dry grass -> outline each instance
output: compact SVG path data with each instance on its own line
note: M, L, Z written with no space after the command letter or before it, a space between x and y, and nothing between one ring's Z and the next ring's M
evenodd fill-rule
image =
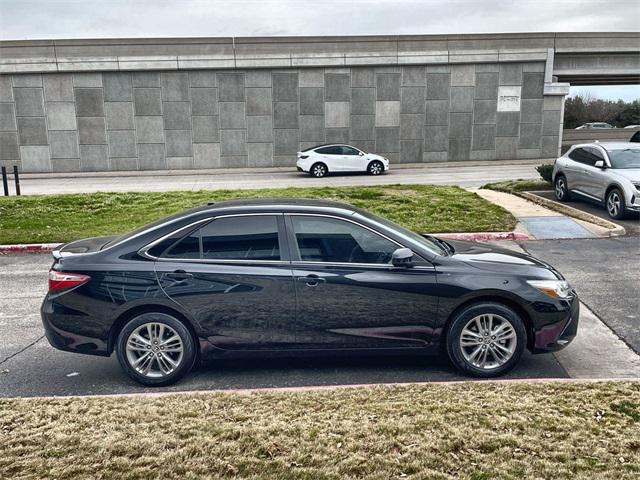
M640 383L605 383L464 384L340 389L319 391L240 394L194 394L152 397L75 398L0 400L0 478L55 478L60 479L231 478L254 479L432 478L505 479L540 478L637 479L640 473Z

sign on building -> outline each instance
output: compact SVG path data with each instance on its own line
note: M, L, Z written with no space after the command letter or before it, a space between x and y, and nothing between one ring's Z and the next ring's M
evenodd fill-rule
M497 111L508 112L515 112L520 111L521 97L521 86L499 86L498 93Z

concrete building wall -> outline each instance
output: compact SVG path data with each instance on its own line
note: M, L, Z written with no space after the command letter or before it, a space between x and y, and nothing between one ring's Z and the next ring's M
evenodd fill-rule
M8 74L0 75L0 162L4 165L19 165L23 172L192 169L244 167L295 166L297 150L322 143L345 142L390 158L394 162L422 162L538 158L553 158L558 152L563 95L545 95L545 61L526 62L284 69L248 69Z

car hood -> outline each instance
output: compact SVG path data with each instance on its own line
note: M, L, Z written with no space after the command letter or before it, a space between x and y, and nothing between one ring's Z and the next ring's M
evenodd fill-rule
M550 265L532 256L511 250L477 242L459 241L447 240L448 243L454 247L454 253L449 258L463 262L468 265L479 269L488 271L532 276L547 279L565 279L562 275Z
M383 161L386 159L380 155L368 153L367 156L368 159L373 160L378 160Z
M640 181L640 168L634 168L630 169L611 169L609 170L617 175L625 178L632 181Z

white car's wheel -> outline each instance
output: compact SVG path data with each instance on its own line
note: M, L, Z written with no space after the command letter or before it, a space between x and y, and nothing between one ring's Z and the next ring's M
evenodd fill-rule
M384 167L381 161L376 160L371 162L370 162L367 168L367 172L371 175L379 175L383 173L384 171Z
M310 174L314 177L320 178L325 176L328 172L327 166L323 163L319 162L314 164L313 164L311 168L310 169Z

